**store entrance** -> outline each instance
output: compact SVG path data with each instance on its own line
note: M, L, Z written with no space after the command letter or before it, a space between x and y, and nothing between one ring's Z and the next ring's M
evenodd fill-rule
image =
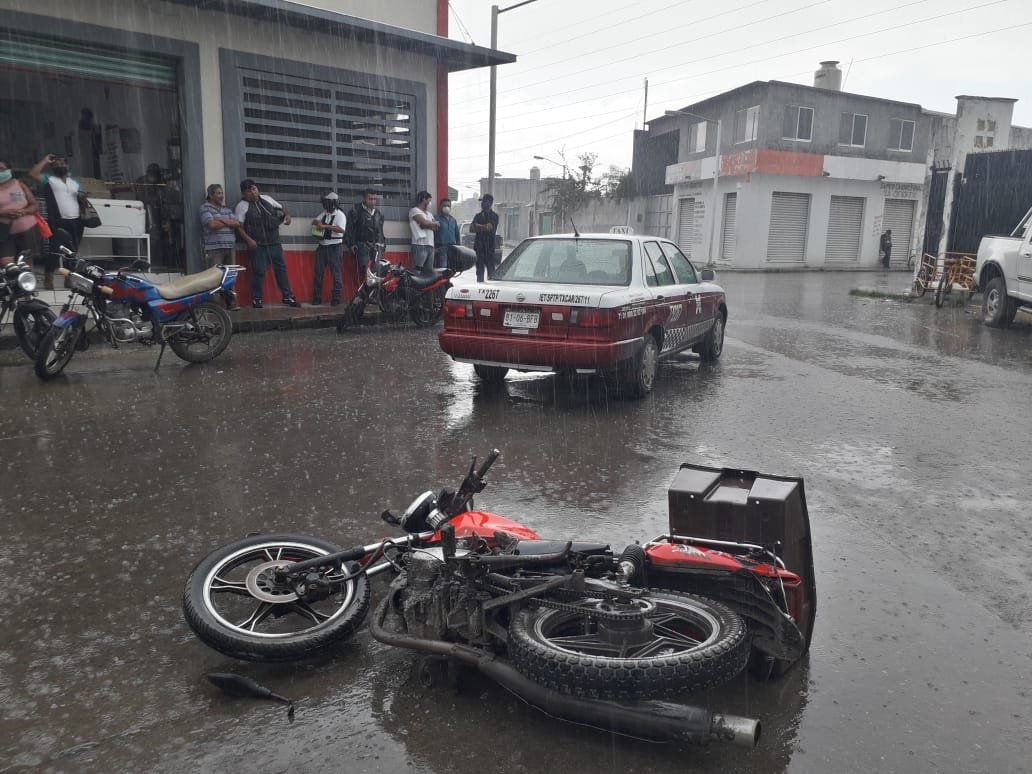
M174 58L138 52L100 48L29 33L13 33L0 42L0 147L16 174L22 175L49 152L68 158L71 176L78 180L90 198L140 201L145 217L122 219L119 208L106 208L113 213L108 226L83 240L82 253L113 258L140 254L140 239L147 238L153 268L185 271L185 251L180 120L177 63Z

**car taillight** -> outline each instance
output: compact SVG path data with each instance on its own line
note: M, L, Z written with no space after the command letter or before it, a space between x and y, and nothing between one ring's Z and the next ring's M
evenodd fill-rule
M570 324L582 328L604 328L611 327L615 322L616 318L613 310L603 309L572 309L570 316Z
M444 308L444 316L455 319L471 319L473 316L473 306L472 302L453 301L446 301Z

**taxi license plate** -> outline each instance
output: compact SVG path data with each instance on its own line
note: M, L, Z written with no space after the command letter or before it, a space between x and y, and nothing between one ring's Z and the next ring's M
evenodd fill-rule
M539 326L539 311L521 311L509 310L504 313L503 323L505 327L510 328L535 329Z

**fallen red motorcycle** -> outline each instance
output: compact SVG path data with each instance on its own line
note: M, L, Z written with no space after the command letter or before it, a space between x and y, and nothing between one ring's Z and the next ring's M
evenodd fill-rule
M286 534L249 536L214 551L196 566L186 583L183 604L186 621L203 642L231 657L259 661L287 661L315 655L354 633L370 611L370 577L386 572L394 576L369 621L370 634L380 642L425 653L424 670L468 664L551 716L641 738L704 744L716 739L752 747L760 736L759 722L671 702L692 691L726 683L750 665L755 675L778 676L807 652L816 610L809 525L801 479L767 476L748 471L682 465L670 489L671 533L615 554L605 542L546 540L514 521L473 508L473 496L485 489L484 477L499 455L494 450L477 469L475 457L459 487L421 493L402 514L387 510L381 516L406 534L346 550L318 538ZM705 528L706 536L688 536L689 527Z

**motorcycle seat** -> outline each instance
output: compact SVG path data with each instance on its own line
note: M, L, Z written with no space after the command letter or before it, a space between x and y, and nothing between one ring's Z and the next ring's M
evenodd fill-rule
M446 269L433 269L432 271L423 273L410 273L411 282L414 287L421 288L427 287L431 285L450 274L450 270Z
M154 285L158 293L163 299L172 300L211 290L222 285L223 271L218 268L211 268L195 274L189 274L167 283Z
M520 540L516 548L516 554L527 556L557 553L564 549L568 541L554 540ZM584 541L572 541L571 552L586 554L598 554L606 552L610 547L607 543Z

